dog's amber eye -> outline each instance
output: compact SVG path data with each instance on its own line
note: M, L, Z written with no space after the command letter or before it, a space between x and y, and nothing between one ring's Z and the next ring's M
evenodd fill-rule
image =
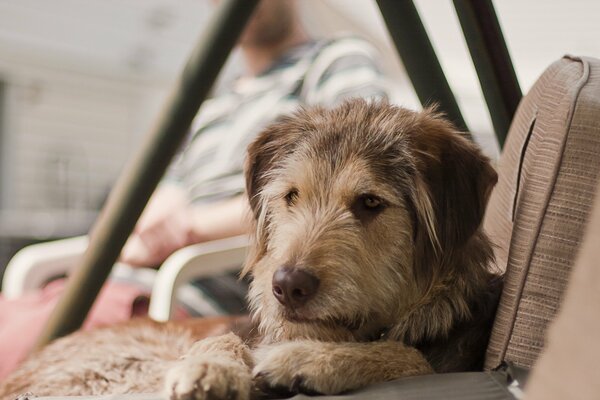
M285 200L288 206L293 205L295 202L298 196L298 190L296 189L292 189L286 194L285 199Z
M363 200L364 206L369 209L375 209L382 205L382 201L378 198L373 196L365 196Z
M364 222L368 222L384 210L386 206L385 201L377 196L369 194L364 194L357 197L353 203L350 208L354 215L360 220Z

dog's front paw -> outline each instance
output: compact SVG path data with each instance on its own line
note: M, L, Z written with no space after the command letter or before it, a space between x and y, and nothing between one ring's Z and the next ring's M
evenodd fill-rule
M250 370L247 366L232 360L213 357L199 357L181 361L168 371L165 381L165 389L168 399L174 400L249 400L252 381Z
M335 394L347 389L341 381L335 378L338 374L326 350L322 348L322 343L307 341L296 341L263 347L254 353L256 362L253 372L256 385L266 392L282 393L283 392L296 393L300 392L310 394Z

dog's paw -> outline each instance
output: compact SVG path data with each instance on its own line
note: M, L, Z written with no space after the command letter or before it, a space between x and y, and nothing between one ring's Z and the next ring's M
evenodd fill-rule
M226 358L206 357L199 357L181 361L168 371L165 381L165 390L167 397L171 400L249 400L252 384L252 377L248 367L238 362Z
M253 372L255 383L264 392L286 393L331 394L339 393L346 389L341 381L335 378L338 374L325 351L319 347L319 343L307 341L296 341L263 347L254 353L256 362Z

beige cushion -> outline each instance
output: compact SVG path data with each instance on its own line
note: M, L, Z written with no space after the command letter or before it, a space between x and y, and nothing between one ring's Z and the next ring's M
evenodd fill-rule
M521 103L511 127L499 165L499 182L491 197L483 226L497 246L495 253L498 267L506 270L505 286L500 302L486 358L486 368L496 367L502 360L511 361L520 366L531 367L543 346L546 328L556 313L584 230L597 184L600 168L600 61L595 59L566 57L550 65Z
M535 366L527 388L527 399L596 399L600 397L600 369L598 365L600 358L600 193L597 193L592 217L566 292L564 302L556 319L549 329L547 345Z

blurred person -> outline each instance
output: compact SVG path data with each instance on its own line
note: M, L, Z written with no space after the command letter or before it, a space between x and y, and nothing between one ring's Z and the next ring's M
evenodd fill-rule
M242 167L246 146L263 127L281 115L291 112L301 105L334 105L346 98L354 96L387 98L387 90L380 72L373 59L374 51L370 45L360 39L348 37L318 41L311 39L302 26L293 0L268 0L260 3L256 12L240 39L239 44L247 69L246 73L232 84L226 92L205 103L193 126L193 134L189 143L150 201L122 254L121 261L138 266L154 266L159 264L175 250L189 244L240 234L246 231L243 215L246 207L246 200L242 198L244 187Z
M176 250L188 245L245 233L247 229L245 218L247 200L243 197L244 183L242 169L246 146L264 126L281 115L292 112L300 105L318 105L332 106L349 97L387 98L387 90L383 76L374 60L375 51L371 45L355 37L341 37L323 40L313 40L306 32L301 23L294 0L268 0L260 3L252 19L240 38L239 45L246 67L246 73L237 79L220 95L206 102L193 125L190 141L153 196L122 253L121 260L129 265L147 267L157 266ZM200 282L198 286L227 312L239 312L243 310L245 292L232 275Z
M370 44L356 37L342 36L330 39L316 40L310 37L302 25L294 0L265 0L260 2L238 43L246 68L242 76L232 81L224 92L205 102L193 124L188 141L148 203L121 254L120 261L133 267L157 267L176 250L189 245L245 233L249 230L246 221L247 201L244 197L243 163L247 146L261 129L279 117L305 105L333 106L350 97L388 98L388 90L384 77L376 62L376 51ZM51 284L39 292L27 294L24 299L14 301L0 300L0 378L11 370L24 356L40 332L60 294L64 283L60 281ZM112 279L106 284L86 321L85 328L122 321L147 312L147 303L137 301L148 294L147 289L129 282ZM198 282L197 286L225 312L239 313L244 311L245 286L233 275Z

